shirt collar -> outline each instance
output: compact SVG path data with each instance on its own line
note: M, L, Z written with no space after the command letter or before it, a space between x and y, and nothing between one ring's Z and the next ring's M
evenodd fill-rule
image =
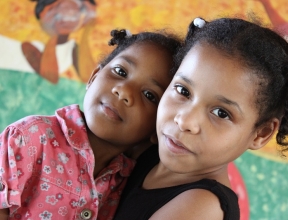
M108 174L114 174L118 172L123 177L129 177L136 163L137 162L133 159L129 158L122 153L114 158L109 164L109 165L102 170L99 174L97 178L101 178Z
M71 105L58 109L55 114L68 143L75 149L80 150L91 149L87 134L86 125L81 112L78 105ZM113 159L105 169L101 171L98 177L102 177L107 174L113 174L118 172L123 177L128 177L132 171L136 163L136 161L132 159L127 157L123 154L120 154Z
M74 148L78 150L90 149L90 146L87 134L86 125L79 107L78 105L70 105L56 110L55 114L68 143Z

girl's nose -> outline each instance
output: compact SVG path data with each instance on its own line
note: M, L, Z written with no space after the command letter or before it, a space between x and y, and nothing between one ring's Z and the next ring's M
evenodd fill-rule
M134 102L133 93L133 89L130 87L126 85L117 85L112 88L112 93L117 96L121 101L122 99L127 106L132 106Z
M200 133L201 129L200 128L200 119L199 115L195 114L197 113L196 110L186 109L185 110L181 110L177 112L176 116L174 117L174 121L178 126L179 129L184 132L188 132L192 134L196 134Z

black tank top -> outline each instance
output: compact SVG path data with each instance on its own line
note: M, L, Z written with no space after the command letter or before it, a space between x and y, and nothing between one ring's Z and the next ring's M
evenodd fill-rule
M216 195L219 199L221 207L224 212L224 220L240 220L240 214L237 195L229 188L221 184L214 180L207 179L203 179L199 181L187 184L164 188L147 190L141 188L145 178L149 171L159 162L158 147L155 145L146 150L138 159L134 170L129 178L120 200L118 208L115 215L114 220L147 220L159 209L168 202L181 193L187 190L194 189L205 189L210 191Z

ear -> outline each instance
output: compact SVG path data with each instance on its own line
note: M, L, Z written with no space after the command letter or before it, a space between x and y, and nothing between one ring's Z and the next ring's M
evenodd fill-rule
M254 150L260 149L261 148L267 144L271 139L275 133L278 130L280 123L279 119L275 118L273 118L273 119L266 123L258 129L256 131L256 136L253 142L249 148L249 149Z
M158 139L156 131L151 135L150 140L150 142L153 144L158 144Z
M102 69L101 65L98 65L93 71L91 74L91 75L86 85L86 90L88 90L88 89L96 77L98 72Z

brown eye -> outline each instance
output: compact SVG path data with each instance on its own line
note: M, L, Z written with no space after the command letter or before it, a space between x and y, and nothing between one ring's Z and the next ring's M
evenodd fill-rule
M230 119L229 115L225 110L218 108L216 110L215 108L212 112L213 114L220 118L225 119Z
M144 91L143 94L144 92L145 97L151 101L156 103L157 102L156 98L153 93L152 93L148 91Z
M180 85L176 85L175 87L177 92L182 95L188 98L190 95L189 91L184 87Z
M122 77L126 77L127 75L128 74L124 71L126 70L124 70L120 67L115 67L114 70L116 73L117 74Z

